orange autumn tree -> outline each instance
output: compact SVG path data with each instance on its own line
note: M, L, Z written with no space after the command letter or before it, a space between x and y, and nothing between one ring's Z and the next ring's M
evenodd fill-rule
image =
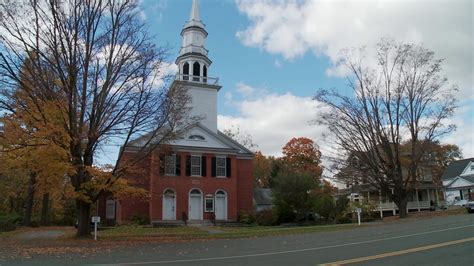
M282 159L287 165L287 167L291 168L293 171L301 173L308 173L314 178L319 180L322 176L321 153L318 146L311 139L304 137L299 137L293 138L283 147L283 155Z
M262 187L260 188L269 187L272 170L272 162L270 158L268 158L261 153L263 152L258 151L257 153L256 151L253 161L253 165L254 185L257 187Z

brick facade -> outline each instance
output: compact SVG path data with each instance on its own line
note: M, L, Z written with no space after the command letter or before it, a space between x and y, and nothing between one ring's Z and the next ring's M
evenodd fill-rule
M206 152L198 153L202 156L206 157L206 175L201 177L186 176L186 156L191 154L188 152L177 152L176 155L179 155L181 172L179 176L167 176L160 174L160 156L158 152L154 152L141 162L142 171L131 175L126 178L131 183L143 187L149 192L149 199L145 200L130 198L123 198L118 200L116 210L116 221L119 223L129 223L134 215L148 216L151 222L163 220L163 195L165 190L170 189L176 192L176 220L181 220L189 218L189 194L192 189L199 189L202 193L203 202L206 195L214 195L219 190L225 191L227 198L227 220L233 221L237 221L239 211L243 210L249 212L253 209L252 201L253 193L252 187L253 183L253 175L252 177L253 165L251 159L239 159L234 155L227 155L231 163L231 173L229 177L211 177L212 159L216 154ZM99 214L105 222L106 196L99 201ZM212 220L213 212L205 212L203 207L203 220ZM138 154L126 153L122 159L129 160Z

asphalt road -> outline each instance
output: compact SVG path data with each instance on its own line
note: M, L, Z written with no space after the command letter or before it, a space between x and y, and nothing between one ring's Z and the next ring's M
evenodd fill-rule
M474 265L474 215L463 215L414 220L410 219L388 223L375 224L351 230L294 235L266 237L247 239L217 240L202 242L154 244L117 250L110 253L93 255L84 257L75 256L68 259L60 258L39 257L32 260L19 260L0 263L7 265L13 264L64 265L84 264L117 265L254 265L307 265L330 264L375 265Z

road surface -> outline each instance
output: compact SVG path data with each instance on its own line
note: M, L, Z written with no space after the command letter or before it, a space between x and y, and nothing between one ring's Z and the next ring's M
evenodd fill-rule
M39 265L93 265L239 265L337 265L470 265L474 265L474 215L462 215L424 219L410 219L387 223L374 224L355 229L329 232L241 239L217 240L180 243L152 244L126 248L108 253L90 255L85 257L73 256L67 259L63 258L38 257L28 260L2 261L1 265L14 265L18 264Z

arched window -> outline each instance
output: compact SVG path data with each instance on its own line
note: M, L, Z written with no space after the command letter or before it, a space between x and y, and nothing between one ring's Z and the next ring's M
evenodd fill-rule
M196 76L194 77L193 77L193 81L199 81L200 71L200 66L199 62L194 62L193 67L193 76Z
M166 189L164 192L164 195L170 196L174 196L176 192L172 189L168 189L170 188Z
M190 194L193 195L200 195L201 193L202 192L198 189L194 189L190 191Z
M187 80L189 79L188 74L189 76L189 63L185 62L187 63L184 63L183 68L183 80Z
M219 190L216 192L216 196L226 196L226 192L222 190Z
M203 81L205 83L207 83L207 77L206 79L207 75L207 68L204 64L203 69L203 78L204 76Z

